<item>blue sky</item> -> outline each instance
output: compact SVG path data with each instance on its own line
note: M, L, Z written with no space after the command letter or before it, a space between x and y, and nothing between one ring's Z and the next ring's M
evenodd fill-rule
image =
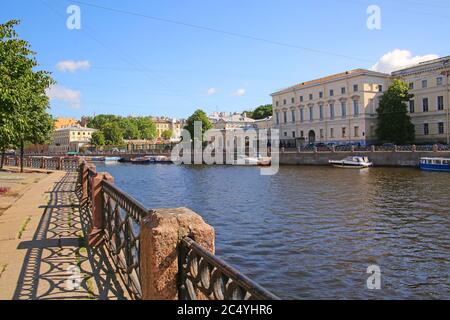
M311 1L289 0L213 0L160 0L84 0L84 2L141 15L112 11L64 0L0 0L0 22L18 18L23 22L18 30L21 37L30 42L43 68L51 71L58 84L52 90L51 111L54 116L79 116L106 113L125 115L164 115L178 118L189 116L197 107L208 111L240 111L271 102L270 93L284 87L315 78L355 68L371 68L384 55L396 49L402 49L386 56L383 63L394 66L420 60L422 56L431 54L439 56L449 55L448 34L450 27L450 2L443 0L371 0ZM75 3L81 8L81 30L70 30L66 27L67 7ZM377 4L381 10L381 30L369 30L365 24L369 16L366 12L368 5ZM146 18L139 15L161 18L229 32L223 33ZM72 73L56 67L60 62L75 69ZM232 35L230 33L250 36L261 40Z

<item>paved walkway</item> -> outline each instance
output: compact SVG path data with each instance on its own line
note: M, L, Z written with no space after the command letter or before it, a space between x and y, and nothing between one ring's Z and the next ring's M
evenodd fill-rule
M85 246L86 238L90 223L90 217L80 205L77 194L76 185L77 173L54 172L38 182L25 192L19 200L0 217L0 299L126 299L127 295L118 276L113 272L113 268L104 249L90 249Z

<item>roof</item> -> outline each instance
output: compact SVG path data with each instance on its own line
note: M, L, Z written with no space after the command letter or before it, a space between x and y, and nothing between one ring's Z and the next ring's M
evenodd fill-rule
M271 94L272 96L274 95L283 93L291 91L295 89L302 89L308 87L326 82L330 82L336 80L344 79L348 77L352 77L360 75L371 75L384 77L388 77L391 75L387 74L378 72L365 69L355 69L339 73L324 77L308 81L285 88Z
M68 126L70 127L66 127L55 129L55 131L83 131L90 132L97 131L97 129L90 128L78 126Z
M445 61L450 61L450 59L450 56L445 56L443 57L426 61L413 65L408 66L408 67L392 72L392 76L395 76L407 73L416 71L415 69L425 68L434 64L440 63L441 61L442 65L438 67L444 67L444 63ZM450 69L450 62L448 66Z

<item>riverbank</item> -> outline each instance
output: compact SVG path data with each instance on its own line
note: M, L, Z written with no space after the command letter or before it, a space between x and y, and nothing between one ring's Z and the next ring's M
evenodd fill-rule
M420 158L425 157L439 157L450 158L450 152L444 151L419 151L415 152L409 151L376 151L334 152L307 152L285 151L279 153L280 165L317 165L322 166L329 165L329 160L340 160L349 156L362 155L368 157L371 162L377 167L417 167L419 163Z

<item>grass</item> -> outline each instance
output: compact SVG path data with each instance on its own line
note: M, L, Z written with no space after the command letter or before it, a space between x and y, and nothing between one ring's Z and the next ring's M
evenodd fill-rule
M22 225L19 231L18 235L18 239L21 239L22 236L24 231L25 231L28 224L31 220L31 216L28 216L28 217Z
M85 276L86 282L87 291L88 293L87 298L91 300L96 298L95 293L94 287L92 279L93 278L89 276Z

